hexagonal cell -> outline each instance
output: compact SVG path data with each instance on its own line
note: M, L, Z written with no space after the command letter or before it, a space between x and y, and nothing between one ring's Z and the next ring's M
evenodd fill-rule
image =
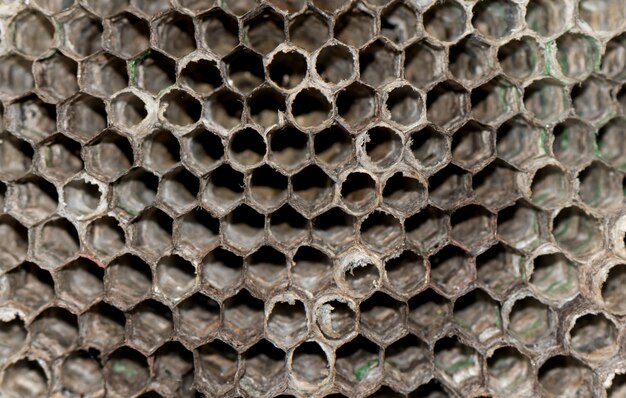
M423 342L413 335L408 335L386 348L385 353L385 361L384 365L387 379L393 380L394 385L402 387L402 390L408 390L416 387L430 377L431 370L431 366L428 362L429 353L428 348ZM382 387L377 393L376 397L398 397L403 396L386 387Z
M589 27L595 31L614 31L620 28L623 24L624 18L626 15L619 1L615 0L582 0L578 6L578 12L580 17Z
M374 384L381 375L382 371L382 365L380 357L381 353L378 346L362 336L358 336L357 338L344 345L337 350L335 366L336 373L336 382L347 387L356 387L365 388L361 386Z
M30 326L31 342L31 346L33 350L40 350L40 355L49 360L63 356L69 353L78 342L78 326L77 317L65 308L57 307L49 307L40 313L32 322Z
M404 64L404 78L408 80L411 84L417 87L423 88L427 87L441 79L444 74L446 67L444 59L444 50L437 45L432 44L428 41L420 41L410 45L405 49Z
M375 21L373 16L360 10L351 9L337 18L334 28L334 35L336 39L346 44L357 48L362 46L368 42L374 35L375 27Z
M465 289L472 279L473 268L472 259L464 250L452 245L448 245L440 249L436 254L429 256L429 260L431 272L430 276L432 284L438 287L444 293L448 295L454 295Z
M35 251L35 256L42 261L52 264L60 264L72 258L79 251L79 237L76 228L67 219L61 218L55 218L41 225L40 234L38 238L39 241Z
M108 130L91 142L85 148L85 156L86 167L88 171L104 181L110 181L116 179L127 171L132 165L134 161L133 150L127 139L113 130Z
M601 156L608 161L612 166L621 170L626 168L626 158L622 149L624 142L622 135L626 126L626 119L620 117L614 118L606 124L599 130L597 138L598 142L597 143Z
M456 336L450 336L437 341L434 347L434 363L436 367L442 371L442 375L446 381L450 382L458 388L469 388L479 383L482 376L481 363L478 352L472 348L460 342Z
M129 85L129 79L126 62L123 60L107 53L100 53L86 59L81 64L81 73L82 77L81 86L86 93L101 97L108 97L125 88Z
M534 377L531 363L528 358L513 347L506 346L501 347L494 351L487 361L487 369L489 377L488 381L489 387L499 394L503 395L512 394L522 394L525 396L532 396L532 391L534 383Z
M413 125L420 120L424 111L424 102L420 93L411 86L406 85L393 88L387 95L385 106L389 116L392 121L402 126L408 126Z
M184 391L184 393L191 392L192 388L188 385L193 381L193 373L194 369L192 352L188 350L179 342L173 341L165 344L156 351L154 355L154 376L153 381L159 384L159 390L165 393L175 394L175 392Z
M200 347L197 351L197 359L195 371L196 379L201 390L220 395L224 394L233 388L238 364L238 357L237 353L232 347L217 339Z
M323 207L332 201L334 194L333 182L323 170L315 165L309 165L291 178L292 194L290 199L293 205L304 210L310 212Z
M191 252L197 256L203 254L215 244L219 238L219 221L210 214L201 209L194 209L182 217L176 220L175 232L175 246L185 252Z
M361 333L369 337L380 344L388 343L396 340L406 332L407 326L407 307L405 303L396 300L384 293L376 292L369 298L364 301L360 304L360 323Z
M287 126L271 133L270 138L270 144L271 148L269 157L271 162L275 164L280 168L288 172L292 172L298 169L307 162L309 157L308 146L308 136L292 126Z
M57 122L57 116L55 106L44 102L35 95L32 95L8 105L6 111L6 116L10 117L10 122L7 129L16 135L32 142L37 142L55 133Z
M524 95L524 105L527 111L540 121L546 123L551 123L557 121L569 111L569 105L567 97L567 89L563 86L558 81L548 78L535 81L525 88Z
M468 36L450 48L449 53L449 68L454 77L468 84L473 85L481 81L490 74L493 68L492 61L492 54L491 46L476 36Z
M266 333L269 339L279 346L287 348L294 345L306 337L308 329L307 313L303 302L291 296L280 298L280 299L272 304L268 311Z
M249 197L254 200L256 204L260 205L267 210L276 209L286 201L288 196L288 179L283 175L269 166L265 165L253 170L248 186Z
M201 175L209 171L219 164L224 155L224 148L220 137L214 133L201 127L184 137L182 142L184 152L186 156L182 159L185 164L189 164L190 168L197 169ZM171 153L171 144L160 143L159 148L161 147ZM175 157L173 153L169 158L173 160ZM167 136L170 137L169 132Z
M451 223L451 232L450 237L462 246L467 248L473 252L477 252L490 245L495 238L495 219L494 215L479 205L469 205L457 209L452 213L450 221Z
M626 76L624 74L624 69L626 66L625 60L623 56L626 49L626 35L621 34L613 38L607 42L604 54L602 55L601 70L602 73L609 78L614 79L622 82Z
M512 1L505 0L505 1L488 0L481 2L474 6L472 22L473 26L481 33L486 36L498 39L508 36L521 28L521 11L518 5Z
M507 327L510 334L524 344L529 345L535 345L553 333L555 328L553 316L549 307L532 297L527 297L517 300L511 308Z
M266 129L279 123L281 117L286 111L285 99L281 93L271 88L262 88L251 95L248 104L250 108L250 116L252 120Z
M356 232L354 225L356 221L354 217L347 214L338 207L333 207L312 220L312 231L313 239L321 241L331 249L336 251L349 245L354 241Z
M94 137L101 131L107 127L107 115L103 101L95 97L84 94L73 97L70 101L63 104L60 111L64 118L62 125L62 129L69 135L76 138L79 141L84 142L88 141Z
M150 208L141 214L131 225L131 246L150 257L158 257L169 250L172 245L172 219L164 212L156 208Z
M565 397L573 397L577 396L589 397L593 396L594 379L592 370L574 358L569 356L558 355L551 358L544 362L538 371L538 381L542 391L542 395L546 393L554 396Z
M158 196L166 206L170 208L173 213L181 214L189 210L196 205L196 200L199 190L199 179L185 169L181 167L170 172L161 179L159 186Z
M499 304L486 293L482 290L476 289L455 300L453 310L453 317L455 324L459 326L464 332L468 333L480 343L487 345L503 337L503 332L501 328L502 323Z
M293 257L293 264L291 268L291 274L294 285L299 287L308 291L317 291L325 287L329 282L331 278L332 268L332 263L327 254L314 247L306 246L300 246L295 253Z
M593 121L602 119L612 111L613 103L611 92L614 88L607 81L592 77L583 82L579 85L572 87L571 96L574 112L580 117L589 121Z
M505 44L498 49L497 57L502 70L507 77L519 80L527 79L536 72L541 61L537 56L540 52L538 43L531 37L523 37L521 38L512 40Z
M214 334L220 326L220 309L219 305L215 300L200 293L197 293L186 299L178 305L178 324L179 328L178 332L182 338L189 340L195 344L205 340Z
M623 194L622 185L620 181L621 177L612 169L596 161L591 164L577 176L580 183L579 190L579 195L583 202L595 209L604 212L611 212L617 209L621 205L623 198Z
M84 309L100 298L104 291L103 279L104 275L102 268L95 263L85 258L79 258L64 266L57 275L59 294L60 298L75 307L80 309Z
M301 384L300 388L304 390L313 390L319 388L330 381L332 374L331 367L329 361L328 355L320 345L319 343L313 341L307 342L300 345L293 351L291 359L291 376Z
M77 91L78 91L77 74L78 67L77 63L59 52L55 52L53 55L37 61L33 64L34 75L37 86L43 95L54 102L61 101L69 97ZM17 79L16 84L22 79Z
M71 181L63 187L63 198L64 210L78 219L82 219L92 215L101 208L104 194L102 191L103 188L90 181L81 178Z
M594 156L595 136L593 128L583 122L576 119L570 119L554 127L553 131L554 139L552 148L555 156L559 161L568 167L573 169L578 167L588 159Z
M514 204L498 212L497 221L497 233L499 238L508 244L520 250L532 250L546 240L545 233L547 226L547 220L543 213L534 207L524 201L519 201Z
M412 132L407 140L410 144L409 148L413 157L422 168L438 168L444 165L444 161L448 159L449 145L444 136L429 126L419 131Z
M399 1L384 10L381 15L381 34L395 43L400 45L407 42L411 38L412 38L417 29L417 19L415 11Z
M160 98L160 116L168 123L180 127L184 127L197 123L202 114L202 104L194 97L191 94L184 90L173 89Z
M562 73L566 76L572 79L581 80L594 71L600 57L600 44L592 37L581 34L567 33L556 39L557 52L556 57Z
M148 299L135 306L131 312L129 323L130 323L128 341L142 351L152 352L169 339L173 331L173 324L171 311L164 305L152 299Z
M235 132L230 138L228 149L229 158L243 167L248 167L258 165L266 155L267 149L265 141L262 135L257 131L251 128L245 128L245 129Z
M74 8L71 13L65 14L59 19L60 24L64 32L64 47L77 58L83 58L91 55L102 49L102 41L103 27L100 19L82 8Z
M7 210L17 218L27 225L32 225L42 221L51 216L57 210L58 204L58 194L57 189L53 184L42 178L32 175L30 175L13 184L8 193L8 197Z
M180 146L176 137L172 135L170 131L164 129L160 129L155 131L143 141L143 149L144 153L143 160L144 167L161 174L165 173L177 165L180 160Z
M619 349L617 343L617 335L618 331L616 325L604 315L602 313L596 314L589 313L581 316L576 320L569 332L571 339L570 343L573 350L587 360L593 362L603 362L608 360L614 356Z
M250 50L245 47L241 47L231 53L223 60L226 65L226 69L228 77L228 84L245 94L249 93L264 82L265 76L262 60L258 54Z
M243 258L222 247L218 247L210 252L202 261L200 265L200 272L203 286L220 292L234 290L243 281L244 263Z
M289 33L290 39L293 43L309 52L312 52L321 47L330 38L330 29L325 18L313 9L310 9L295 17L289 24Z
M448 42L452 42L462 36L465 31L467 15L463 7L455 1L451 0L447 0L434 5L427 10L423 16L423 21L426 32L438 40Z
M118 221L112 217L106 216L95 220L88 225L86 230L85 243L93 252L105 258L113 256L122 251L126 245L125 234Z
M376 97L374 92L371 88L356 82L339 92L336 98L336 103L338 115L353 128L358 128L368 124L376 114Z
M180 72L180 82L191 90L202 95L208 95L223 84L221 73L217 66L216 62L210 59L199 59L197 60L193 60L187 63Z
M92 394L103 393L104 383L104 378L100 363L87 351L81 350L74 352L64 359L62 366L60 379L63 388L73 393L87 395Z
M146 387L150 378L150 372L148 363L144 355L128 347L123 346L111 354L105 364L105 372L109 376L105 378L107 387L121 395L131 395L138 393Z
M430 196L430 202L435 205L445 210L457 207L464 202L470 197L472 188L471 185L471 175L457 167L453 165L450 165L429 178Z
M29 57L36 58L45 54L51 50L55 45L55 29L53 24L44 14L34 11L26 11L16 15L9 25L9 29L13 37L13 44L16 50Z
M355 297L363 298L369 296L380 284L381 279L380 270L369 256L358 252L348 253L348 255L341 261L342 271L343 273L337 276L338 282L344 289L347 288L349 293Z
M332 104L324 94L315 88L305 88L296 94L291 101L290 112L296 123L303 128L312 128L320 125L330 118L332 111Z
M299 242L308 237L310 228L308 220L295 210L289 205L289 204L285 204L279 209L270 214L269 227L270 236L282 244L289 246L294 246Z
M533 260L533 268L529 283L544 299L559 305L575 297L578 293L578 274L577 265L559 253L540 255Z
M554 220L554 225L553 236L559 246L574 256L580 258L587 258L599 252L603 247L603 242L601 230L596 220L577 207L569 207L560 211Z
M126 59L133 58L148 49L150 32L148 22L130 13L126 12L105 21L103 44L104 47L109 49L113 53L117 54Z
M452 157L454 163L468 170L475 170L483 167L495 154L494 133L490 128L474 122L469 122L454 133L452 143Z
M196 280L196 270L193 264L178 255L169 255L171 256L162 257L156 265L154 285L155 292L160 294L170 301L178 301L190 292L194 287Z
M475 89L471 93L471 109L473 118L480 122L492 125L498 125L509 117L518 112L521 94L518 88L511 83L508 79L502 76L497 76L487 83Z
M228 165L222 165L213 171L210 175L205 187L201 194L201 199L202 205L220 214L224 214L237 204L244 197L244 176L239 172L234 170Z
M527 4L526 15L526 23L529 28L540 35L548 37L553 36L563 31L567 22L569 12L563 12L569 10L564 0L532 0Z
M221 229L224 239L231 245L241 250L248 251L260 244L265 235L265 217L247 205L240 205L231 212L222 220Z
M368 161L377 169L388 169L400 160L403 153L403 142L401 136L392 129L382 126L370 128L361 140L363 140L362 149L364 151Z
M222 334L234 343L238 347L251 346L263 333L264 306L262 301L252 296L247 290L243 289L240 292L224 301L223 308L223 323Z
M112 261L106 269L105 284L106 294L109 300L115 303L121 307L129 307L140 301L145 295L149 293L152 285L152 272L149 266L140 258L130 254L126 254Z
M9 55L0 57L0 77L2 77L0 84L0 89L2 89L0 96L4 98L9 97L18 97L26 93L34 88L35 81L33 76L32 69L33 63L18 55ZM54 70L50 70L51 74L55 72Z
M25 262L2 276L3 287L0 291L0 300L4 303L11 300L15 303L19 303L19 307L29 316L33 315L44 305L52 301L55 295L55 288L53 279L49 272L41 269L35 263Z
M522 168L531 160L538 157L542 154L548 152L548 148L546 148L547 136L546 138L547 131L540 127L536 126L524 119L517 117L506 122L498 128L496 142L496 152L498 157L515 166Z
M322 164L334 170L337 166L353 159L354 151L354 145L351 135L344 129L338 125L334 125L329 128L322 131L314 136L313 147L316 159Z
M317 73L323 81L329 84L341 84L351 79L355 74L355 56L348 47L340 44L331 44L322 48L318 53L315 59L315 69Z
M148 91L153 94L157 94L161 91L175 83L176 79L175 63L171 58L153 50L151 50L129 61L130 79L130 83Z
M626 302L624 299L624 294L621 288L622 284L626 279L626 266L623 264L618 264L611 267L608 271L602 284L601 291L602 299L606 307L612 314L621 315L626 311Z
M363 172L354 172L346 176L346 177L342 183L340 192L342 201L343 203L351 212L356 213L364 214L372 210L378 201L377 195L378 191L376 182L370 174Z
M7 359L11 357L23 349L28 333L23 320L16 316L14 319L0 321L0 335L3 339L3 346L0 350L3 358L1 362L5 366Z
M427 117L430 122L442 128L447 128L462 123L469 112L469 108L470 102L467 93L463 87L451 81L447 81L437 85L428 92L426 101Z
M27 174L31 167L34 153L32 146L27 142L20 139L7 132L0 133L0 177L5 180L15 180Z
M424 210L412 216L405 219L404 224L404 228L407 239L418 248L421 253L427 253L438 247L447 241L449 230L449 221L448 216L439 210L428 205Z
M378 40L364 48L359 53L360 80L364 83L374 87L378 87L388 83L399 77L398 62L400 55L398 52L389 46L383 40Z
M537 205L544 208L551 209L561 207L564 203L568 202L571 195L571 185L567 176L563 170L556 166L548 165L536 171L531 184L531 200Z
M357 319L356 310L353 303L342 298L328 297L317 302L315 309L315 321L317 326L326 338L330 340L336 340L339 345L343 339L347 338L356 331L357 325Z
M245 364L244 371L239 382L239 386L245 391L251 390L260 395L263 394L269 395L283 388L285 368L285 353L265 340L261 340L242 355L242 358Z
M223 89L211 95L208 106L207 112L207 116L210 121L226 129L230 129L241 123L243 111L243 99L237 94L227 89Z
M7 271L16 266L24 260L26 256L29 244L28 231L22 224L8 215L0 216L0 234L6 238L0 245L0 271Z
M286 286L288 282L287 273L287 260L284 254L270 246L263 246L246 258L248 283L251 288L266 296L270 292L279 288Z
M517 183L519 175L515 169L501 161L497 160L473 176L473 189L477 200L492 211L495 212L510 204L521 196L520 190Z
M284 50L273 55L267 67L268 68L269 78L279 87L289 90L299 85L307 75L307 61L304 55L297 51L292 50L288 51Z
M232 49L236 47L239 42L238 36L239 32L237 21L234 17L218 8L210 11L200 16L198 24L200 44L204 47L209 49L218 55L223 56L229 53Z
M141 168L135 168L129 172L115 183L114 187L115 193L115 203L117 207L123 210L132 216L136 216L146 207L153 203L156 198L158 183L158 178L153 174Z
M189 16L175 12L171 12L162 16L156 22L155 34L152 38L153 45L167 53L177 58L183 57L196 49L196 42L194 36L194 28L193 21Z
M49 392L49 380L44 370L37 361L25 359L21 359L6 367L0 387L5 394L9 397L16 397L33 398L47 395Z
M265 8L253 17L244 22L244 35L247 39L250 46L255 50L262 54L266 54L270 52L285 40L284 33L284 21L282 16L274 11L270 8Z
M54 136L38 147L38 160L39 170L46 176L55 180L66 180L82 170L83 166L83 161L81 158L81 145L78 143L60 134Z
M413 214L426 204L427 189L422 182L410 176L403 175L399 171L389 178L385 183L383 190L383 203L399 213L405 215Z
M525 271L522 264L523 257L515 251L502 243L498 243L476 257L476 281L493 295L497 297L504 298L513 290L518 288L523 282L522 277Z

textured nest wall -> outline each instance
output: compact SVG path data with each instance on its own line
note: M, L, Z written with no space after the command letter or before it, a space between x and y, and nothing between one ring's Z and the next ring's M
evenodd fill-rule
M626 397L625 327L626 291L624 180L626 165L626 10L622 0L362 0L221 0L36 0L2 0L0 12L0 397L272 397L277 396L370 397Z

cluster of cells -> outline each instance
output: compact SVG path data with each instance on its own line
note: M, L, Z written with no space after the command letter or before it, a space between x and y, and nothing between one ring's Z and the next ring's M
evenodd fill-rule
M473 397L626 397L626 362L623 349L626 308L626 219L623 196L626 183L626 11L621 0L209 0L5 0L0 3L0 393L4 397Z

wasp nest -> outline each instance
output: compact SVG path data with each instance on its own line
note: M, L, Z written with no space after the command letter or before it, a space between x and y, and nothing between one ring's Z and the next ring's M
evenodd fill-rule
M5 0L0 3L0 396L5 397L279 397L420 397L625 397L626 221L623 197L626 165L626 11L621 0L267 0L57 0Z

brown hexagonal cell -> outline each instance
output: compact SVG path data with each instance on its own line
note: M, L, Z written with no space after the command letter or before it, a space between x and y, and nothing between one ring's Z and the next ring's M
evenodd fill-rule
M578 282L578 272L577 265L560 253L554 253L536 257L533 261L533 270L529 281L531 285L540 296L550 301L559 305L571 299L577 295L579 291Z
M577 396L588 397L593 396L592 390L594 384L592 370L571 356L556 355L544 362L539 369L537 378L543 393L550 394L554 396L569 397Z
M143 158L143 166L148 169L158 174L164 174L177 165L180 160L180 145L176 137L172 135L170 131L164 129L160 129L153 132L150 136L146 138L143 144L144 155Z
M85 179L81 178L70 181L63 188L63 199L65 212L77 219L84 219L93 215L102 207L103 197L105 193L102 187Z
M115 392L121 395L130 395L138 393L146 387L150 378L150 372L148 363L146 357L139 352L129 347L123 346L114 351L108 358L105 364L106 386Z
M209 213L202 209L197 208L177 219L174 226L174 246L186 253L190 252L197 256L203 255L219 241L219 220Z
M377 102L374 90L358 82L355 82L339 92L336 98L337 113L348 125L354 128L358 128L367 125L374 117L376 113L376 106Z
M497 76L488 82L474 89L471 93L471 107L472 117L480 122L491 125L498 125L509 117L518 112L521 94L520 90L504 76Z
M64 266L57 274L57 280L58 294L60 298L75 308L85 309L100 299L104 292L104 283L103 285L104 272L99 265L85 258L79 258Z
M312 128L321 125L331 117L333 109L332 104L326 96L322 92L315 88L305 88L293 96L290 107L290 112L297 125L304 128Z
M581 34L567 33L556 39L557 51L556 56L562 73L568 77L579 81L593 72L596 67L597 59L600 58L600 48L599 44L594 38Z
M488 382L489 386L496 392L503 395L514 393L515 394L523 394L531 397L534 383L534 377L530 361L514 347L505 346L497 349L493 353L487 360Z
M10 397L25 397L32 398L47 395L49 391L49 385L50 381L44 370L36 360L21 359L6 367L3 379L0 385L3 391Z
M607 361L615 355L619 349L617 342L617 337L618 329L614 322L601 313L595 314L589 313L578 317L569 332L571 338L570 342L572 349L588 361L593 362L602 362Z
M555 156L558 160L569 168L574 169L580 167L582 163L586 163L586 160L594 156L595 145L595 134L593 128L585 123L576 119L570 119L554 127L553 131L554 139L552 149Z
M194 345L207 339L214 335L220 326L220 306L215 300L201 293L197 293L183 301L177 306L178 313L177 324L177 333L183 339L192 342Z
M494 66L492 58L492 47L486 42L478 36L473 35L464 38L449 49L449 68L454 77L472 86L488 77Z
M407 305L399 301L384 293L376 292L372 296L365 300L360 305L360 332L364 335L381 345L385 345L397 339L405 333L407 329Z
M126 59L131 59L145 51L149 46L150 29L149 25L146 21L132 13L125 12L105 21L103 43L112 53L116 53Z
M450 336L437 341L434 347L434 360L435 366L441 373L444 379L459 389L470 388L478 383L482 376L481 359L478 353L475 349L460 342L457 336Z
M107 115L103 101L95 97L85 94L79 94L63 104L60 110L60 112L64 120L61 124L62 131L81 142L86 142L95 137L101 131L107 127Z
M323 207L331 202L334 194L333 183L329 176L318 166L314 165L310 165L291 177L292 194L290 199L293 206L298 208L306 212L313 212Z
M619 2L615 0L582 0L578 6L579 17L594 30L597 31L612 31L618 29L623 25L624 11L620 6Z
M242 358L245 364L245 370L239 381L239 389L257 394L265 394L270 395L283 389L286 370L285 367L285 353L265 340L261 340L242 355Z
M97 52L102 46L102 41L103 27L100 19L94 15L82 8L74 8L70 13L62 15L60 19L61 27L64 32L64 48L72 54L76 58L83 58L91 55Z
M582 82L581 84L573 87L571 93L571 97L574 113L583 119L590 122L599 121L609 115L613 108L613 101L611 91L612 87L607 81L593 77L590 77Z
M262 301L251 295L247 290L243 289L238 293L224 301L223 306L223 324L221 332L224 337L229 339L235 346L240 348L252 346L260 337L263 333L264 306Z
M132 306L138 302L150 292L153 278L150 266L144 262L141 258L130 254L124 254L111 262L106 269L105 282L106 297L113 303L123 308Z
M250 107L250 115L253 121L267 129L279 123L281 117L286 111L285 98L281 93L271 88L262 88L252 94L249 98L248 106Z
M473 278L473 264L472 257L467 253L458 247L451 245L447 245L433 255L428 258L431 271L430 276L432 284L437 287L444 293L451 296L456 294L464 290Z
M317 302L315 308L315 317L316 325L325 337L332 342L336 342L336 344L340 344L347 338L354 334L357 329L358 320L354 303L342 298L329 296Z
M472 24L479 32L488 37L499 39L510 35L521 28L521 22L522 14L520 8L515 2L506 0L505 1L487 0L475 5L472 11L473 15Z
M51 179L63 181L73 176L82 170L83 166L83 160L81 157L81 145L73 140L59 134L57 134L44 142L38 147L37 152L39 170L45 176Z
M211 394L222 395L234 388L235 378L238 365L238 356L236 351L229 345L217 339L198 348L197 353L197 360L195 370L195 375L198 382L198 386L200 390Z
M160 98L161 117L169 124L178 127L186 127L195 124L200 120L202 113L202 106L198 99L185 90L172 89Z
M156 208L149 208L140 215L131 225L131 237L130 245L150 258L154 258L158 257L169 250L172 245L172 219L164 212Z
M445 42L452 42L462 36L466 29L466 22L467 16L463 7L454 0L447 0L430 7L423 16L423 21L426 32L436 39Z
M295 253L293 257L293 265L291 269L291 276L295 285L306 290L317 291L325 287L329 284L331 278L330 275L332 268L332 264L331 260L327 254L314 247L308 246L300 246Z
M609 312L616 315L620 315L626 311L626 301L623 300L623 293L620 288L621 284L626 278L626 266L623 264L617 264L610 268L602 284L601 291L602 299Z
M126 245L126 240L125 233L118 220L109 216L105 216L92 221L86 228L85 244L96 254L105 258L113 257L123 250Z
M244 264L244 259L226 248L218 247L210 252L201 262L200 267L201 282L204 288L210 289L208 291L227 292L234 291L243 282Z
M287 203L271 214L269 222L269 227L270 237L287 246L294 246L299 242L308 237L310 233L310 228L309 221L297 211Z
M152 299L148 299L140 303L132 309L129 315L128 326L128 342L138 349L142 352L153 352L170 338L173 332L173 325L172 314L169 308L159 302Z
M284 29L284 21L282 15L269 8L267 8L260 11L260 12L244 22L244 35L247 39L250 46L255 50L262 54L266 54L270 52L280 44L285 41Z
M244 175L230 167L229 165L225 164L220 166L211 172L201 194L200 200L203 206L216 213L222 215L226 214L240 202L244 195Z
M290 22L289 27L290 40L296 45L309 52L313 52L326 42L330 36L330 28L325 17L321 15L314 9L310 9L297 16Z
M5 111L6 115L9 119L7 129L22 138L31 142L37 142L46 138L55 133L57 121L57 112L55 106L44 102L39 97L32 95L17 101L7 106Z
M510 311L507 329L512 336L524 344L532 346L547 338L555 332L554 315L546 305L531 296L528 296L515 302Z
M424 88L432 85L442 78L446 69L446 65L444 59L445 52L438 44L434 44L429 41L418 41L405 49L404 54L404 78L417 87Z
M265 236L265 216L259 213L255 210L247 205L244 204L239 206L229 213L225 218L221 220L221 229L224 238L228 244L242 251L249 251L261 244Z
M187 211L196 205L196 201L200 186L200 180L184 168L180 167L170 172L163 177L160 182L157 197L175 213L179 214Z
M81 73L83 77L81 84L83 90L89 94L99 97L108 97L127 87L129 83L129 79L126 62L118 57L105 53L99 53L88 58L81 63Z
M35 252L35 257L51 266L58 266L73 257L79 251L80 245L78 233L75 226L71 222L64 218L54 218L40 225L38 240Z
M448 240L449 222L448 216L436 208L428 206L420 212L404 220L404 229L407 240L417 247L421 253L427 253L437 248Z
M29 57L37 58L49 52L55 44L55 28L52 22L43 14L36 11L30 10L17 14L10 24L9 27L13 37L13 44L16 50Z
M526 22L529 28L542 36L553 36L561 32L565 27L568 17L567 12L563 12L566 8L566 2L563 0L552 1L546 0L531 0L527 6L526 17Z
M345 177L342 183L340 192L342 201L348 210L357 214L365 214L372 210L378 202L378 195L377 182L370 174L363 172L353 172Z
M455 300L453 310L453 321L460 329L474 338L482 344L488 345L505 336L501 327L502 323L499 304L486 293L482 290L476 289Z
M319 389L330 381L332 376L329 355L317 342L311 341L299 345L293 352L291 358L291 375L300 385L302 390L314 390Z
M308 320L305 306L303 302L291 296L285 296L284 298L280 298L275 302L271 303L271 308L268 307L268 311L266 331L267 336L273 343L283 347L290 347L304 339L308 331Z
M315 70L324 82L335 85L344 83L352 78L355 74L355 55L350 51L349 47L339 44L331 44L322 48L318 53L315 59Z
M538 67L542 61L536 57L539 52L539 45L534 38L528 36L512 40L502 46L498 49L497 58L504 74L510 78L520 80L528 78L537 72Z
M76 394L85 394L83 395L102 393L104 388L104 377L101 364L97 360L93 358L92 354L84 350L80 350L72 353L63 361L60 379L64 389Z
M157 94L162 90L172 85L176 81L175 63L171 58L157 51L151 50L135 58L129 62L130 78L130 83L150 92L153 94Z
M193 264L178 255L169 255L171 256L162 257L157 264L155 270L154 291L168 301L173 302L177 302L193 290L196 284L196 277L197 271Z
M428 92L426 101L427 117L429 121L442 128L452 127L462 123L469 112L469 99L466 90L461 86L451 81L447 81L438 84Z
M247 280L246 282L250 289L257 291L267 297L270 292L280 289L288 284L287 273L288 275L287 259L283 253L270 246L263 246L256 251L248 256L245 261L247 266L246 272Z
M381 34L397 44L402 45L411 39L417 29L417 18L415 10L406 5L401 2L396 2L383 10L380 17L381 19Z
M334 36L340 41L346 44L357 48L362 46L368 42L374 35L375 29L375 21L373 16L363 11L355 9L351 9L338 17L335 23L334 32Z
M131 170L113 184L114 200L116 207L124 211L132 216L137 216L145 208L154 202L156 198L158 185L158 177L142 168L136 168Z
M3 346L0 350L3 359L0 362L4 365L6 364L7 360L17 353L22 350L25 344L28 333L23 320L16 316L14 319L0 321L0 335L4 342Z
M548 123L552 123L557 121L561 118L568 112L570 107L566 87L562 85L559 81L548 78L535 81L525 88L523 100L526 110L535 118L541 122Z
M48 218L57 211L59 199L57 189L52 183L43 178L32 175L29 175L14 183L7 196L7 210L22 222L27 225L33 225L42 221Z
M496 153L498 157L513 165L524 169L528 164L532 160L540 157L543 152L547 152L546 143L547 143L546 130L522 118L515 117L506 122L499 127L497 131L496 144Z
M154 355L154 379L159 385L159 390L165 394L168 393L173 394L179 391L189 392L192 388L188 385L193 378L193 371L194 369L192 352L188 350L179 342L168 342L159 348Z
M402 390L410 390L416 387L430 377L432 371L431 366L428 362L429 353L426 344L413 335L408 335L395 342L385 349L385 361L384 366L386 375L386 379L392 381L396 385L402 386ZM377 396L384 397L394 396L392 392L382 387ZM381 394L382 389L386 394Z
M362 336L358 336L357 338L339 348L336 352L335 370L336 372L336 383L345 388L356 388L365 390L369 386L375 385L376 381L382 376L383 368L381 361L381 350L378 346Z
M399 161L403 153L404 144L401 135L390 128L383 126L377 126L368 130L363 137L362 149L368 161L377 169L388 169Z
M0 95L2 98L13 97L18 97L23 95L34 88L35 84L35 80L32 73L33 63L19 55L15 54L0 57L0 77L2 77L2 81L0 85L2 92Z
M523 257L513 249L501 243L498 243L476 257L476 270L477 274L476 279L478 284L489 291L489 293L496 297L505 297L513 291L521 286L523 282L524 269L522 263Z
M369 214L360 224L360 240L367 246L376 251L384 253L388 252L390 247L394 247L401 242L403 235L403 230L401 222L397 218L391 214L377 210Z
M1 278L3 285L0 289L0 300L3 304L11 301L15 303L29 316L37 313L42 306L53 300L55 293L55 285L51 275L48 271L41 269L38 265L29 262L25 262L12 270L4 274Z
M153 45L162 50L166 53L178 58L182 57L196 49L196 42L194 36L194 27L193 20L187 15L175 12L171 12L162 16L155 21L154 35L152 38Z
M400 53L386 42L382 40L378 40L368 45L366 48L359 51L359 55L360 81L368 85L375 87L379 87L391 82L399 76L399 72L398 68L399 64Z
M587 214L579 208L572 206L561 210L553 221L553 235L555 240L559 246L572 255L578 258L588 258L602 250L604 245L600 228L598 224L597 220Z
M42 356L50 360L64 356L73 350L78 342L78 322L77 317L65 308L52 306L46 309L37 315L29 326L31 338L31 346L35 349L40 351Z
M53 55L36 61L33 65L34 79L42 94L49 100L55 102L61 101L69 97L78 90L77 75L78 67L77 63L59 52L55 52ZM12 69L16 71L19 69Z

